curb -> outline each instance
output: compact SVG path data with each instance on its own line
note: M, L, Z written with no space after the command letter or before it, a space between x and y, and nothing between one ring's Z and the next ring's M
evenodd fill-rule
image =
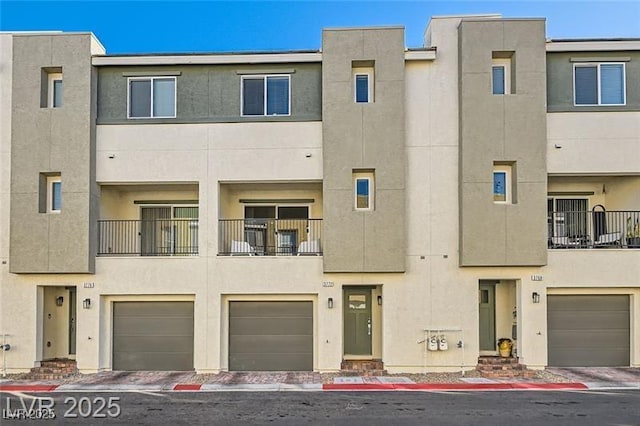
M587 390L589 389L584 383L492 383L470 384L461 383L441 384L431 384L427 383L423 384L327 384L323 385L323 390L328 391L493 391L516 390Z
M187 384L166 385L96 384L80 384L46 385L32 384L28 385L0 384L0 391L13 392L76 392L80 391L91 392L120 391L191 392L206 391L210 392L221 391L373 391L493 391L516 390L586 390L592 388L582 383L542 383L538 384L518 383L466 384L462 383L442 384L305 384L289 384L275 383L271 384ZM600 385L593 388L602 389Z
M572 383L525 383L514 382L510 383L477 383L473 384L463 383L416 383L342 384L286 384L282 383L264 384L191 384L187 383L175 384L86 384L10 384L0 383L0 392L30 392L35 393L58 392L129 392L136 391L159 392L221 392L226 391L281 392L292 391L296 392L307 391L419 391L445 392L466 391L564 391L587 390L640 390L640 383L635 382L613 383L598 382Z

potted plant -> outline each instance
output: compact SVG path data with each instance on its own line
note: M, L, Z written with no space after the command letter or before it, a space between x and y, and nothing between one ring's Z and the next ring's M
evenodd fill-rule
M511 356L512 351L513 341L509 338L500 338L497 342L497 346L501 357L507 358Z
M632 220L630 216L627 218L626 229L626 238L628 247L636 248L640 248L640 224L637 218L635 222L632 227Z

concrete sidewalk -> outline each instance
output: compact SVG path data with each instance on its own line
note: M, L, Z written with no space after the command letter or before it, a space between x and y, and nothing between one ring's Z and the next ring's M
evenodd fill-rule
M122 392L132 391L171 392L272 391L486 391L541 390L640 389L640 368L617 369L586 369L550 369L537 373L534 378L485 379L474 372L468 372L464 375L457 373L438 373L391 375L375 377L341 376L337 373L293 372L223 372L216 374L197 374L193 372L106 372L84 375L80 374L60 381L36 382L16 378L0 380L0 391L11 392Z

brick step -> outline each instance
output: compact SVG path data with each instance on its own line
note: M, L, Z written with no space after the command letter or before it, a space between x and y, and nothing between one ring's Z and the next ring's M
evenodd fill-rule
M55 368L41 367L31 368L31 373L52 374L66 374L75 373L77 370L77 368Z
M69 367L76 368L77 364L75 360L65 359L51 359L49 360L44 360L40 362L40 367L53 368L62 368Z
M366 377L381 376L387 376L387 370L381 369L359 370L342 369L340 372L341 375L346 376L362 376Z
M475 370L480 372L481 376L487 378L508 378L521 377L528 378L535 377L535 372L528 370L525 365L519 363L519 358L514 357L484 356L480 356Z
M343 360L341 364L341 370L384 370L384 365L381 360Z
M492 365L501 364L499 365L508 364L518 364L519 359L515 357L508 357L508 358L496 356L482 356L478 358L478 364L481 365L488 365L486 364Z
M75 360L67 359L48 359L40 362L40 366L32 368L30 372L26 378L34 380L52 380L63 379L78 373L77 364Z

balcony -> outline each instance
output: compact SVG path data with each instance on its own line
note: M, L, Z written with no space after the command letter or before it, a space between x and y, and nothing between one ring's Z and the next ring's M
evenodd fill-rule
M593 208L591 211L554 211L548 213L548 248L553 249L605 249L609 248L626 249L640 248L640 211L606 211Z
M219 254L234 256L292 256L313 255L318 256L322 255L322 219L220 219L219 224Z
M125 220L98 220L98 256L192 256L198 254L198 219L189 219Z

